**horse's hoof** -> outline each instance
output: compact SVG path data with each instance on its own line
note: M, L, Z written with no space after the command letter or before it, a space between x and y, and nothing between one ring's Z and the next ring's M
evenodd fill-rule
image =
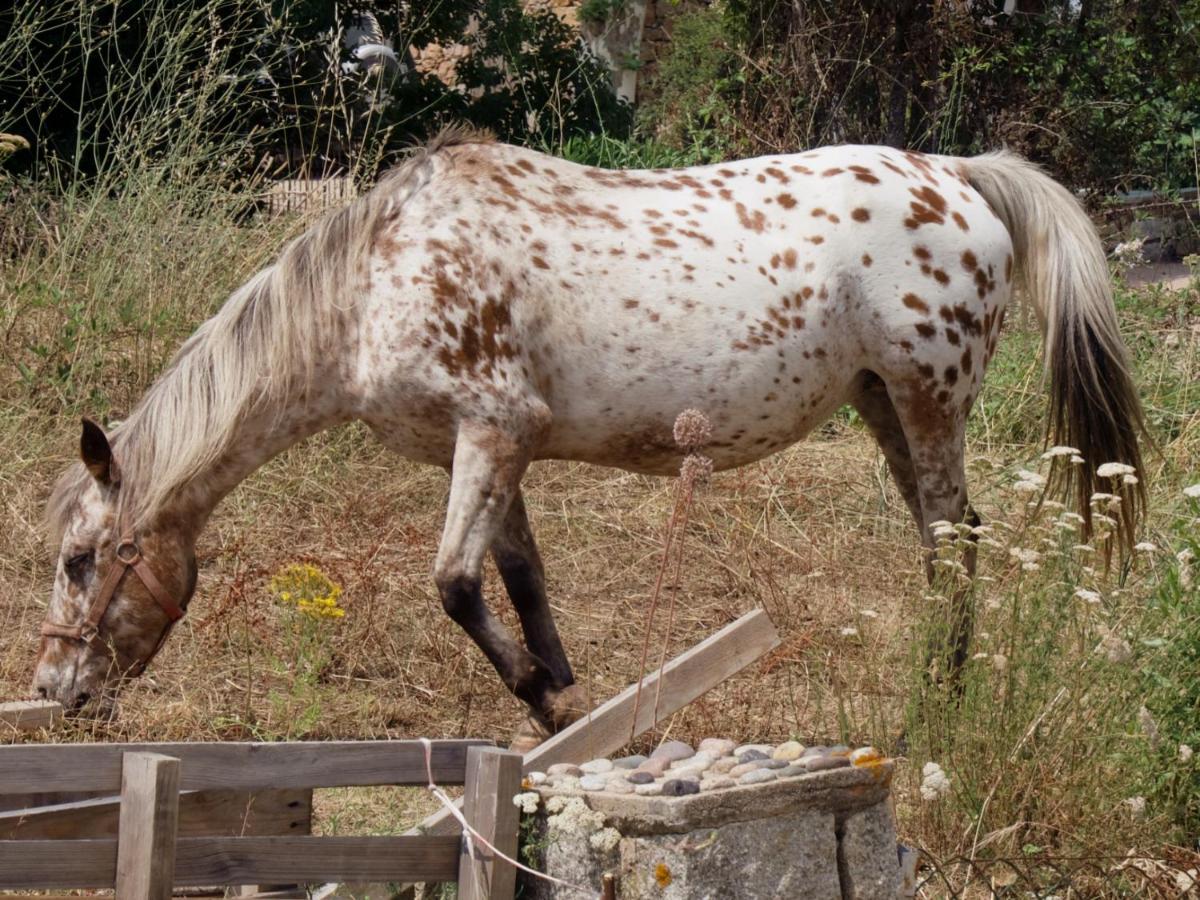
M590 708L588 701L587 691L580 685L574 684L560 690L550 705L548 713L557 730L561 730L586 715Z
M514 734L509 747L510 751L526 754L541 744L550 734L548 730L531 715L523 721Z

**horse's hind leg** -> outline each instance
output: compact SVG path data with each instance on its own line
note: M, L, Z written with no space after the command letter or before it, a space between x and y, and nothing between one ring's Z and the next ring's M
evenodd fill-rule
M563 687L552 666L524 648L488 609L482 597L482 564L485 555L496 539L511 505L518 494L520 481L529 459L530 448L541 430L534 426L520 436L514 436L515 428L504 429L468 422L461 424L454 454L446 520L435 567L435 579L446 613L464 629L489 659L510 691L541 716L548 717Z
M978 525L980 521L968 503L965 470L965 409L969 407L969 400L951 398L954 404L938 403L924 383L908 382L895 391L889 384L869 382L855 404L879 441L898 484L917 523L926 552L926 576L932 585L935 580L936 539L930 526L937 521ZM952 594L949 611L949 629L944 641L937 641L930 649L930 668L954 684L966 660L971 637L973 613L970 587L958 587ZM975 536L971 535L962 558L968 578L973 579L976 566Z
M522 725L515 740L524 747L537 742L549 732L565 726L586 712L586 699L574 682L574 677L556 627L546 595L544 569L528 519L522 495L519 490L511 503L491 548L493 557L510 599L519 617L526 644L530 651L547 666L552 674L557 692L548 709L539 710L535 719Z
M883 380L875 372L865 371L859 374L857 390L851 400L852 404L871 431L883 453L893 478L919 530L923 531L921 506L910 451L902 426Z

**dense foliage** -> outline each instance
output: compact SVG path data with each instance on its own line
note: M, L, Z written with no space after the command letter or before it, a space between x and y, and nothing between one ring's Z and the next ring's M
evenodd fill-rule
M677 142L712 141L732 152L770 152L837 142L868 142L963 154L1006 144L1025 153L1076 184L1115 189L1189 185L1195 182L1194 134L1200 126L1200 4L1194 0L1035 0L952 3L918 0L881 3L871 0L732 0L699 8L679 24L671 56L662 67L657 99L643 111L643 122Z
M265 168L273 175L320 175L365 164L368 169L451 120L490 127L507 140L543 144L598 131L625 134L631 113L614 95L607 71L585 48L574 30L549 11L524 11L518 0L424 0L403 4L369 0L346 7L317 0L121 0L100 4L84 0L55 0L49 3L14 3L0 8L0 130L26 135L35 145L23 164L43 163L66 173L94 175L131 154L166 154L186 134L190 157L210 145L222 166L238 176ZM467 46L451 84L414 66L413 50L454 43ZM367 43L385 49L366 56Z

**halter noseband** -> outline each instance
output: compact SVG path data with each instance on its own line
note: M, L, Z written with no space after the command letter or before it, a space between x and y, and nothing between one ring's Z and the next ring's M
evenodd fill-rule
M177 604L143 558L133 530L125 521L122 514L121 536L115 550L115 558L82 624L68 625L45 621L40 628L41 635L79 641L99 652L106 652L107 647L100 637L100 624L116 592L128 570L132 569L153 599L168 617L169 621L150 654L135 664L130 674L140 674L161 648L176 621L184 616L184 609Z

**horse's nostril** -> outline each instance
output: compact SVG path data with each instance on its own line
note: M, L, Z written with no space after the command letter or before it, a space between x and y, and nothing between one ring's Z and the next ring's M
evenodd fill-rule
M75 710L80 710L84 708L91 699L90 694L86 692L82 692L76 697L74 705Z

